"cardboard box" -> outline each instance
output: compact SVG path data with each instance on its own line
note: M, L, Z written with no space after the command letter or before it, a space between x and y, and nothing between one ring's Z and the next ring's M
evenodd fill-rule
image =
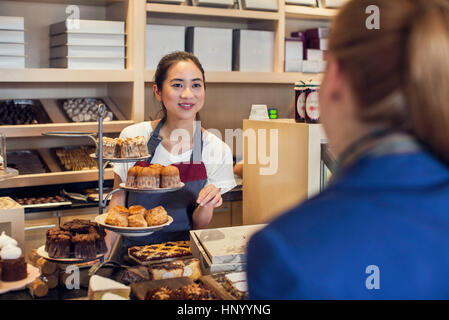
M224 7L232 7L234 4L234 0L192 0L192 4L195 6L205 6Z
M234 30L233 43L233 71L252 72L274 72L274 39L275 37L274 32L268 31L244 30Z
M160 59L167 54L174 51L185 51L185 36L186 28L182 26L154 25L146 25L146 50L145 54L146 60L146 69L155 70Z
M0 234L4 231L9 236L13 238L18 242L18 246L24 251L25 247L25 240L24 231L25 223L24 212L24 208L19 204L9 197L0 197Z
M79 19L79 25L69 23L68 24L69 20L64 21L50 25L50 35L55 35L65 33L75 33L114 34L125 34L125 23L121 21L113 21L91 20L85 20Z
M186 31L186 51L192 52L200 60L205 71L225 71L227 72L232 71L232 51L233 33L232 29L219 28L188 27Z
M50 47L65 45L95 46L125 46L125 34L85 34L67 33L64 34L58 35L50 37Z
M24 44L14 43L0 43L0 56L4 55L5 56L25 56L25 48Z
M302 72L303 50L303 42L297 38L287 38L285 41L285 61L284 72Z
M1 30L0 30L0 43L24 43L24 31Z
M317 6L317 1L315 0L285 0L285 3L288 5L300 5L313 6Z
M24 17L1 16L0 16L0 30L16 30L23 31L24 29Z
M50 59L50 67L55 68L81 69L125 69L125 59L121 58L69 58L64 58Z
M58 46L50 49L50 58L70 57L74 57L83 58L83 57L90 58L125 58L125 47L123 46L112 47L108 46Z
M25 68L25 57L23 56L0 56L0 68L12 69L19 68Z
M259 10L274 11L278 11L278 1L276 0L242 0L242 5L243 9L248 10Z

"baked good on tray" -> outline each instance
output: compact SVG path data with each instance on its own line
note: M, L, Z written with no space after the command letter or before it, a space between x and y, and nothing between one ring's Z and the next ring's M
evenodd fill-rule
M191 256L190 245L190 241L173 241L157 244L148 245L142 246L133 246L128 249L128 255L133 258L143 263L148 262L152 262L170 258L184 257Z
M132 167L128 170L126 182L125 183L126 187L132 188L145 189L168 188L173 188L178 187L181 183L179 169L175 166L171 165L167 166L163 166L160 164L149 164L146 162L139 161Z
M161 169L161 188L173 188L179 186L181 183L179 172L179 170L176 166L170 165Z
M144 157L149 155L147 141L144 136L139 136L131 138L115 138L103 137L102 144L103 152L103 157L108 158L135 158Z
M58 228L54 228L47 230L46 237L45 250L50 258L58 259L73 258L84 260L94 258L99 254L106 252L107 250L106 244L104 239L106 234L103 228L96 223L88 220L80 219L74 219L63 224Z
M0 237L0 276L0 280L7 282L18 281L26 278L28 274L27 271L27 264L23 255L21 248L17 246L17 241L10 237L8 237L4 231Z
M201 284L194 283L192 284L186 285L174 290L166 286L154 289L148 291L146 295L145 300L219 300L219 298L208 288Z
M169 219L167 213L163 207L161 206L148 210L142 206L138 205L132 206L128 209L120 205L116 205L109 210L106 217L104 223L112 226L123 227L145 227L158 226L167 223Z

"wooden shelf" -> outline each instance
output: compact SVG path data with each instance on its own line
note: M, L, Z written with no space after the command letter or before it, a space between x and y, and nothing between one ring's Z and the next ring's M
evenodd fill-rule
M45 68L31 68L29 69L0 69L0 76L1 82L37 82L41 83L50 82L84 82L88 83L95 82L132 82L134 79L134 74L133 70L83 70L67 69Z
M128 1L126 0L71 0L70 4L76 5L80 5L101 6L105 6L111 4L123 2ZM7 1L17 2L21 2L40 3L63 4L69 5L67 0L9 0Z
M306 81L312 80L313 81L320 81L322 77L322 74L314 74L290 72L241 72L236 71L232 72L205 72L206 83L229 83L268 84L272 83L277 84L293 84L296 82L301 80ZM154 71L148 69L145 74L145 81L148 83L152 83L154 78Z
M0 126L0 133L4 133L7 138L32 137L41 136L43 132L56 131L92 132L98 132L98 122L86 122L84 123L53 123L47 124L25 125L6 125ZM103 123L103 129L105 133L114 133L119 132L129 125L134 124L134 121L127 120L123 121L112 121Z
M94 181L98 181L98 170L87 170L83 171L70 171L35 174L20 175L10 179L3 181L0 186L0 189L11 188L35 186L58 184L76 183L83 182ZM104 172L104 180L112 180L114 176L113 169L108 167Z
M219 17L237 19L244 19L267 20L279 20L281 15L279 12L269 12L261 11L245 10L231 9L215 8L192 6L182 5L160 4L146 4L147 12L152 13L161 13L183 15L209 16L214 17Z
M339 9L317 8L303 6L289 5L285 5L285 14L286 18L294 18L320 20L328 20L333 18L337 13Z

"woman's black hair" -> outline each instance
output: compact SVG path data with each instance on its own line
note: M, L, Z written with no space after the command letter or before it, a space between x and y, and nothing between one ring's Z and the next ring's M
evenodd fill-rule
M155 73L154 80L158 90L162 92L163 83L166 79L169 68L176 63L182 61L191 61L198 67L202 74L203 80L203 85L206 90L205 73L203 68L199 60L196 56L191 53L183 51L176 51L166 55L160 60ZM162 102L162 109L163 117L167 117L167 112L165 107ZM196 115L196 120L200 120L199 112Z

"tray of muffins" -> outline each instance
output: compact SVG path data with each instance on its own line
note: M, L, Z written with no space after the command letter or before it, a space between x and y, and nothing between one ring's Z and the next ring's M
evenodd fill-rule
M156 207L148 210L144 207L139 205L133 206L126 208L120 205L118 205L111 208L108 212L95 217L95 221L104 228L121 234L125 236L133 237L137 237L149 235L169 225L173 222L173 218L167 214L166 210L161 206Z
M32 265L27 264L20 248L16 240L8 236L3 232L0 236L0 294L2 294L10 291L19 290L31 283L41 275L40 270Z
M45 245L38 248L37 253L48 260L61 263L78 263L91 261L99 259L103 257L107 250L106 244L104 238L106 234L103 228L95 222L84 219L75 219L65 223L58 227L47 230Z
M147 140L142 136L139 136L131 138L115 138L103 137L102 144L102 153L104 161L115 162L133 162L137 161L144 160L150 157L148 149ZM98 149L95 153L91 153L90 157L94 159L98 159Z
M150 164L144 161L140 161L128 170L126 182L119 185L120 188L133 192L150 193L156 193L173 192L182 189L185 185L181 180L179 170L175 165L164 166L160 164Z

